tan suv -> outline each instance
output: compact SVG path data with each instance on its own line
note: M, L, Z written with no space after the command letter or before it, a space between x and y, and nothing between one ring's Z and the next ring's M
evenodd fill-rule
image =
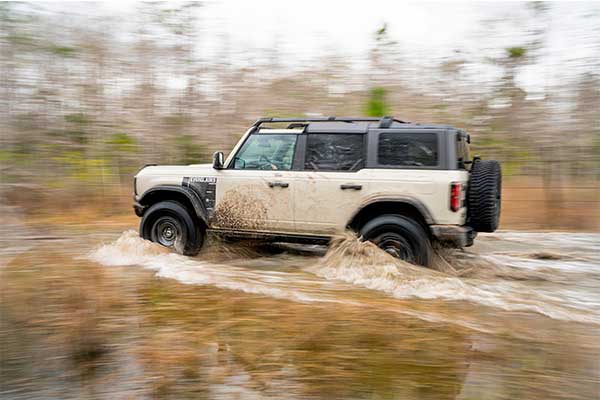
M135 211L141 217L140 236L188 255L198 254L208 230L229 237L258 239L279 242L326 243L335 235L349 228L394 256L417 264L428 265L432 259L431 244L436 241L455 247L471 246L477 231L492 232L497 228L500 211L501 174L498 162L469 159L469 134L450 126L408 123L391 118L261 118L247 131L226 159L221 152L215 153L213 163L182 166L146 166L134 177Z

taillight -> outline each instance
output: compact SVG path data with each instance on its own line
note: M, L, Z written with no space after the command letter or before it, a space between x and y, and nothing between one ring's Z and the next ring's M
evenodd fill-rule
M457 182L452 182L450 188L450 207L451 211L456 212L461 208L462 198L462 187L461 183Z

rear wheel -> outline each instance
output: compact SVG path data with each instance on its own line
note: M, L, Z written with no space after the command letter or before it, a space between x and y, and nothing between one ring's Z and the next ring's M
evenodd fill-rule
M173 201L164 201L153 205L147 210L142 219L140 226L140 236L147 240L150 240L163 246L174 249L180 254L192 256L197 254L201 249L204 239L204 231L195 220L187 209L180 203Z
M412 218L400 215L384 215L373 219L365 224L360 231L361 237L372 242L389 254L395 257L411 263L426 266L431 264L432 253L431 246L428 235L420 224Z

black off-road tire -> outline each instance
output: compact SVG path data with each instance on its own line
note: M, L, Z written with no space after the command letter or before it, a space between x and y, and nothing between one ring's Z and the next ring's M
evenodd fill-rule
M175 250L180 254L191 256L198 254L204 242L205 232L187 208L180 203L175 201L162 201L153 205L145 212L140 224L139 232L141 237Z
M473 165L471 170L467 196L468 217L467 222L475 231L482 232L493 232L498 228L501 210L501 187L502 181L501 168L499 162L494 160L478 160Z
M430 241L428 235L423 227L415 220L407 216L390 214L377 217L366 223L360 230L361 237L365 240L371 241L383 250L395 257L414 264L425 266L430 266L432 259L432 250Z

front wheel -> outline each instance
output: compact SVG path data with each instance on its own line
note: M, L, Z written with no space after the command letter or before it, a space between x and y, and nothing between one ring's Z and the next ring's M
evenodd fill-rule
M362 238L372 242L389 254L395 257L411 263L426 266L431 265L432 253L431 245L427 234L420 224L411 218L400 215L383 215L368 222L363 226L360 232Z
M186 208L180 203L173 201L162 201L151 206L146 212L141 220L140 229L140 236L145 239L175 250L181 254L191 256L198 254L202 246L204 238L204 232Z

